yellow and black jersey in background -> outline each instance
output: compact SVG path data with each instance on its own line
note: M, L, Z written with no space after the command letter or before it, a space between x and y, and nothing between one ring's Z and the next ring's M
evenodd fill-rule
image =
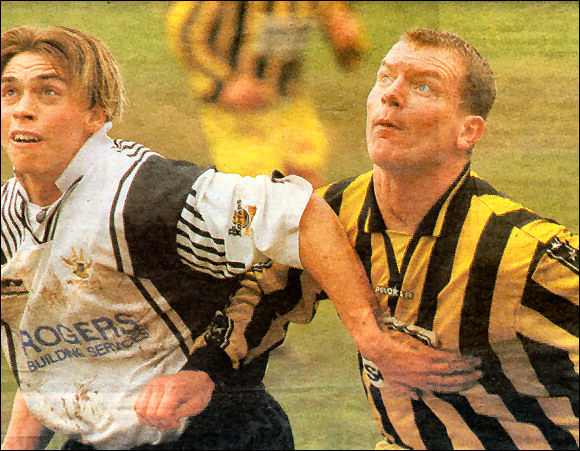
M330 21L338 15L348 15L351 20L358 21L347 2L335 1L320 2L314 1L234 1L228 2L190 1L172 3L167 16L167 29L169 44L178 60L184 65L190 76L191 84L200 97L207 101L214 101L219 96L221 88L228 80L246 77L259 79L268 84L282 97L291 96L299 89L301 82L302 60L309 31L320 24L324 28L339 62L346 67L360 58L366 44L362 35L356 45L343 49L334 42L335 24Z
M578 449L578 298L578 237L553 221L542 218L501 194L467 168L431 209L412 236L389 230L382 218L374 195L372 172L334 184L319 191L337 213L362 261L377 296L377 308L385 327L407 333L429 345L481 357L483 376L475 387L457 394L423 393L419 400L411 400L390 389L373 363L359 356L363 384L372 410L389 444L418 449ZM206 334L210 346L220 347L236 365L243 365L259 354L283 342L289 322L308 322L314 315L320 290L306 273L274 265L270 268L256 268L247 276L227 312L227 334Z

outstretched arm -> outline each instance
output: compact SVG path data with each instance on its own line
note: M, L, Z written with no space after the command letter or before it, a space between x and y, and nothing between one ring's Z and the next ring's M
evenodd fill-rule
M14 400L13 406L12 415L2 446L2 450L15 449L44 449L52 438L54 433L43 426L37 418L32 415L27 406L21 391L17 390Z
M300 221L299 250L301 264L312 273L326 293L330 296L340 317L355 341L358 348L365 357L374 361L386 380L408 396L417 397L415 390L429 390L451 392L465 390L481 375L474 368L479 362L450 352L433 349L404 334L392 331L381 331L375 319L372 307L375 303L374 295L361 264L336 216L321 197L312 194ZM183 371L177 374L154 379L144 389L135 405L135 409L141 422L163 429L179 427L178 418L198 414L208 405L215 383L204 371ZM244 328L255 314L255 308L266 294L283 290L288 283L297 283L297 278L287 276L288 267L276 264L272 268L254 271L247 276L226 312L227 320L233 322L234 335L220 344L212 343L210 351L193 354L194 359L202 356L220 362L231 361L234 368L251 353L253 357L269 350L272 346L255 339L260 349L248 349ZM296 321L307 322L313 313L316 294L321 290L307 277L302 279L303 296L298 305L283 318L265 318L272 324L266 334L270 343L282 341L286 330L282 322ZM281 285L265 287L267 283ZM216 370L215 361L210 364ZM203 369L204 365L199 363L198 368ZM269 315L273 311L265 308Z
M478 359L466 357L456 353L433 349L402 333L394 331L381 331L374 314L377 304L362 264L347 238L338 219L323 199L313 195L305 211L300 224L300 257L303 265L319 283L331 300L341 320L353 338L361 354L375 363L385 379L409 396L416 397L413 389L451 392L463 390L475 382L482 374L474 368L480 363Z

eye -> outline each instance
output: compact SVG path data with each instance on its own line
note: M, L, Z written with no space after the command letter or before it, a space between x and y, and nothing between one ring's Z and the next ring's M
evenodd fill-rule
M417 86L417 90L423 93L426 93L431 91L431 88L426 84L421 84Z
M56 95L56 91L52 88L48 87L43 90L43 94L47 95L48 96L52 96Z
M4 88L6 89L2 89L2 97L11 97L15 95L16 95L16 90L13 88Z
M386 75L382 74L384 75L379 75L379 82L383 84L388 84L392 81L391 80L390 76Z

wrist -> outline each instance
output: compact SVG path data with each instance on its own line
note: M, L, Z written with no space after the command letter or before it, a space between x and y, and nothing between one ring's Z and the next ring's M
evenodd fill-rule
M387 334L381 330L374 315L369 310L362 315L360 317L358 330L353 331L352 335L356 345L361 354L370 360L381 359L379 358L385 354L385 350L389 338Z

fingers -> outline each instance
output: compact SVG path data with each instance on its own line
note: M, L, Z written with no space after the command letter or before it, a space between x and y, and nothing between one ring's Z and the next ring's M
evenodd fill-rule
M458 359L452 359L440 361L435 361L423 367L424 370L442 376L451 376L465 374L473 374L477 372L477 368L481 365L481 360L477 358L459 356L461 357Z
M395 370L391 367L391 371L382 371L383 376L392 384L403 384L411 388L424 391L447 392L461 392L473 387L482 376L483 372L472 367L464 371L458 369L452 365L440 363L426 368L416 366L412 369L409 367L400 367Z
M391 345L386 354L391 357L376 363L383 376L390 384L403 385L415 390L424 391L449 392L461 392L473 387L482 376L482 372L478 368L481 364L481 359L476 357L461 355L459 352L439 349L428 346L413 338L398 332L389 332Z
M152 392L152 387L148 384L142 391L139 395L134 405L134 409L138 418L139 422L151 426L150 422L146 414L147 409Z
M209 403L211 399L211 394L208 396L204 396L201 394L197 395L187 401L177 408L175 412L175 418L180 419L184 417L194 416L199 414L206 408Z
M171 385L166 384L163 380L156 379L150 382L143 390L134 406L135 411L140 422L158 429L163 430L179 428L180 424L176 416L176 410L181 400L176 391L172 389Z
M481 371L467 372L469 373L458 374L451 376L447 375L431 374L426 377L424 383L428 390L439 392L461 392L473 387L482 376Z

